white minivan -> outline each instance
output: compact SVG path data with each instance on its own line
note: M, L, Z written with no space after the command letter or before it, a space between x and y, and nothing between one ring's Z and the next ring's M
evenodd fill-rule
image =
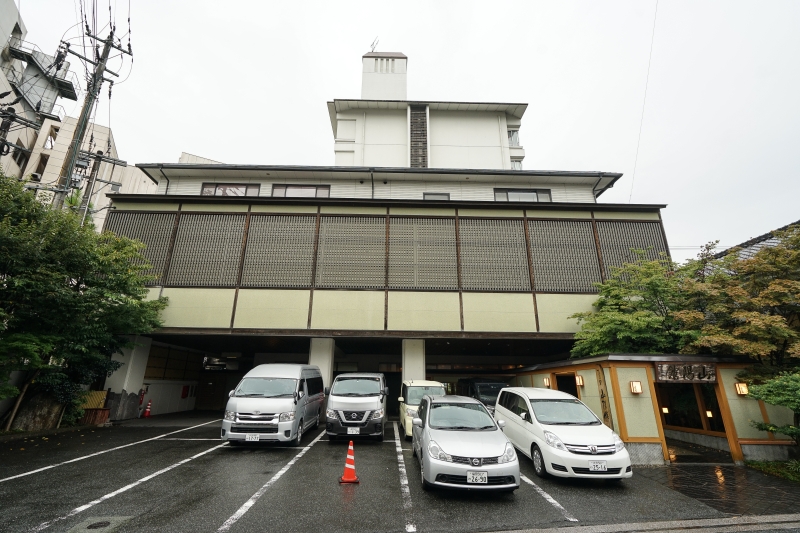
M254 368L246 374L234 390L230 392L221 427L221 438L234 445L245 442L272 441L288 442L299 444L306 429L319 427L324 404L324 388L321 374L318 366L294 364L264 364Z
M561 477L616 479L630 478L632 474L631 461L623 442L615 432L609 428L584 404L572 395L554 390L538 388L511 387L503 389L499 395L494 414L495 420L506 420L504 432L513 445L523 454L531 458L536 475L543 478L551 475Z

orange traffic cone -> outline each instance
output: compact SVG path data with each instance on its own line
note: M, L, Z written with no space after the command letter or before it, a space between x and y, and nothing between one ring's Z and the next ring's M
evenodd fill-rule
M148 400L148 403L144 412L143 417L146 418L150 418L151 416L151 408L152 400Z
M359 483L359 479L356 474L355 468L354 455L353 441L350 441L348 451L346 462L343 474L339 481L341 483Z

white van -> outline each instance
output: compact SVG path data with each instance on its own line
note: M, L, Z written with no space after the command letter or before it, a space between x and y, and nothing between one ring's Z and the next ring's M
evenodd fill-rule
M364 436L370 436L380 441L384 440L384 429L387 416L386 411L388 390L383 373L347 373L338 375L330 388L326 413L327 417L326 430L331 442L337 440L340 436L350 438L357 435Z
M234 390L230 392L221 427L221 438L233 445L245 442L272 441L288 442L299 444L305 431L319 426L323 409L324 389L321 373L318 366L294 364L264 364L256 367L246 374Z

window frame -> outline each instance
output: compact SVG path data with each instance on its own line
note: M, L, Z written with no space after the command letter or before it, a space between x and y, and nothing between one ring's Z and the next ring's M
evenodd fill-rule
M494 193L495 197L494 201L499 202L520 202L543 203L553 203L551 189L534 189L512 188L494 188ZM508 200L508 194L513 192L514 193L536 193L538 199L534 200ZM544 194L550 199L547 200L543 200L539 197ZM498 198L498 195L505 195L505 199Z
M450 201L450 193L430 192L423 192L423 201ZM446 198L429 198L429 196L446 196Z
M330 198L330 185L297 184L285 183L287 184L272 184L271 196L281 198ZM309 189L314 188L316 193L312 196L290 196L286 194L290 188L298 188ZM276 191L281 189L283 190L282 194L276 194ZM320 196L320 191L324 191L327 193Z
M521 147L519 136L519 128L508 128L508 141L509 147Z
M201 186L201 196L240 197L255 197L260 196L260 184L234 183L203 182ZM227 196L219 194L218 195L219 187L243 187L245 195L240 196ZM205 191L213 186L213 194L206 194ZM255 194L249 194L250 190L255 190Z

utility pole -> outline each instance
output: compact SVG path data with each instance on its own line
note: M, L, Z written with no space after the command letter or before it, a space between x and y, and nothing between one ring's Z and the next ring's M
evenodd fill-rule
M104 156L102 151L98 151L94 156L94 161L89 180L86 187L79 209L81 213L81 225L84 224L89 212L89 205L95 184L98 181L114 184L114 182L108 182L97 178L101 162L106 162L125 167L128 164L124 161ZM82 151L79 155L86 156L90 156L91 154ZM113 176L113 168L112 170L112 178ZM117 183L116 185L122 185Z
M96 66L87 85L87 92L79 118L60 173L53 201L53 208L61 209L71 184L71 178L84 136L88 127L89 117L99 94L103 81L111 81L104 78L105 71L118 77L117 74L106 68L107 62L112 48L127 54L132 55L129 50L125 50L114 43L114 29L113 25L108 37L104 40L91 34L87 25L86 32L87 36L103 44L103 50L96 62L68 49L68 52Z

